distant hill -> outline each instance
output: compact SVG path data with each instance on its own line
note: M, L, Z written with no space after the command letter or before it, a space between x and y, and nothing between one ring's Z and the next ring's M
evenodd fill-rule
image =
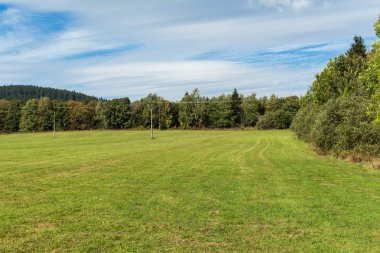
M7 85L5 86L0 86L0 99L13 100L19 100L25 102L30 99L38 99L42 97L48 97L53 100L63 101L67 101L72 100L85 102L93 100L98 100L98 98L73 91L61 90L62 89L40 87L31 85Z

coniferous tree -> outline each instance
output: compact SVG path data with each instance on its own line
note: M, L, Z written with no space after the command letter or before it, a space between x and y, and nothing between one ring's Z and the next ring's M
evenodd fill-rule
M360 36L356 36L354 37L354 41L351 46L352 47L348 50L347 54L350 55L354 55L359 56L365 58L366 58L367 51L365 43L362 37Z
M240 126L242 122L243 113L242 108L242 98L240 94L238 93L236 89L234 89L232 94L231 97L231 108L233 116L234 126Z
M363 73L367 66L366 62L367 62L365 54L366 51L364 43L361 37L355 37L355 41L345 55L341 55L330 61L325 69L321 73L316 76L316 79L308 93L315 104L321 105L332 99L337 98L343 95L368 95L368 89L363 84L360 79L360 74Z
M80 101L84 102L88 102L92 100L98 100L96 97L87 95L73 91L62 90L53 88L48 88L29 85L9 85L7 86L0 86L0 99L13 100L19 100L24 103L30 99L39 99L42 97L47 97L53 100L65 101L72 100Z

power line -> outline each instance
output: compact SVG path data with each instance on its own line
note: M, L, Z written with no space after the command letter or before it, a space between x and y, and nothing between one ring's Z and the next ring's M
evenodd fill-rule
M148 102L136 101L127 105L132 106L133 106L134 103L138 103L139 102L143 104L152 106L162 104L214 104L230 104L238 102L236 101L231 101L233 100L228 101L224 101L216 100L218 101L212 100L209 100L205 101L152 101ZM62 109L75 109L78 107L72 106L54 106L53 104L52 108L47 109L49 110ZM95 105L91 106L83 104L80 105L81 108L91 109L95 109L99 106ZM250 100L242 99L240 103L251 102L260 102L259 98L255 100L256 99ZM16 109L21 111L25 110L29 110L31 109L21 108ZM0 111L8 111L8 110L0 108ZM103 103L107 103L107 101L102 101ZM81 103L83 102L79 102L77 103Z
M158 126L160 130L161 124L162 104L169 105L169 106L174 104L181 105L179 104L190 105L195 105L226 104L235 104L239 101L226 100L228 101L214 100L203 100L203 97L201 102L200 100L194 101L167 101L163 100L159 101L135 101L134 103L140 103L144 107L150 107L150 125L151 139L154 139L154 108L156 111L158 106ZM42 115L48 113L53 113L53 124L52 128L53 132L53 138L57 137L56 136L56 127L57 113L63 109L70 111L70 110L83 109L89 109L96 110L99 108L98 103L93 105L83 104L82 102L78 102L78 106L72 105L48 105L49 108L42 108L37 105L37 108L23 108L26 106L15 108L16 107L6 109L4 108L0 108L0 112L10 113L19 112L29 112L38 114ZM253 99L242 99L239 104L242 105L243 103L252 102L258 103L261 100ZM128 103L124 103L124 105L133 106L133 103ZM105 101L101 103L108 103Z

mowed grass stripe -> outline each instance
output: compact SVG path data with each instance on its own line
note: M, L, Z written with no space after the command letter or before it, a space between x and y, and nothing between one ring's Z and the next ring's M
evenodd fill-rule
M60 132L54 140L50 134L25 134L0 136L0 251L57 252L109 251L132 252L262 252L355 252L359 251L372 252L379 251L380 217L380 173L375 171L329 157L320 157L307 149L307 145L293 138L289 131L169 131L156 132L156 140L149 140L149 132L139 131Z

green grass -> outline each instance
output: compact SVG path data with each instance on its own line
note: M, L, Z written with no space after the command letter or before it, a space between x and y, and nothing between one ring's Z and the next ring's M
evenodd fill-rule
M0 252L254 252L380 252L380 172L329 157L320 157L308 150L307 145L295 139L289 131L157 131L155 140L150 140L148 132L138 131L60 132L54 140L50 134L21 134L0 136Z

